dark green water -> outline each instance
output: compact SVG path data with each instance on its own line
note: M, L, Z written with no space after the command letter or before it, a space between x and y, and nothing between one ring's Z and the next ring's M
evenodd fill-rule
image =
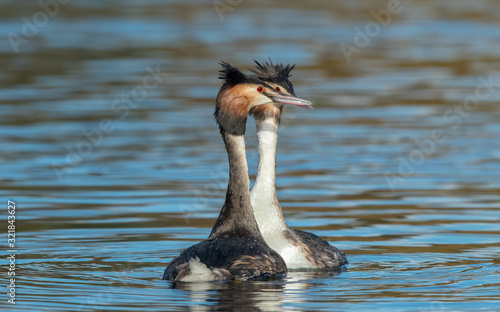
M213 1L73 1L50 8L55 15L44 21L40 6L19 1L0 1L0 69L0 194L3 216L1 311L270 311L500 311L500 108L500 1L403 1L389 13L388 1L315 1L308 3L232 1L233 6L215 7ZM169 261L187 247L207 237L223 203L227 178L227 160L223 144L212 117L215 97L221 82L216 78L220 59L245 69L270 56L276 62L297 63L292 79L298 96L315 102L314 111L285 107L278 147L278 195L290 226L314 232L349 254L349 267L339 275L291 272L285 281L236 283L197 283L175 288L160 278ZM7 219L7 200L16 201L16 305L8 304ZM256 138L253 120L249 119L247 142L251 179L256 172Z

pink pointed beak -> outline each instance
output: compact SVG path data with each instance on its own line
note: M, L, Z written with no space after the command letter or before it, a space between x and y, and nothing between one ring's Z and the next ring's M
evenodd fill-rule
M269 97L276 103L291 105L300 106L298 107L313 109L312 104L313 106L313 103L309 101L302 99L298 98L294 96L279 94L270 94Z

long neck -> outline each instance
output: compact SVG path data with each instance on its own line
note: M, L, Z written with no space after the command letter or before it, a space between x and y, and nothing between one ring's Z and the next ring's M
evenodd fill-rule
M227 133L223 130L220 131L222 135L228 155L229 163L229 180L225 202L209 237L214 238L226 235L252 237L262 239L261 235L254 217L250 199L248 168L246 158L244 135L236 135Z
M256 180L251 192L251 198L255 216L261 232L276 230L277 225L281 228L285 228L286 224L282 212L277 196L275 181L276 181L276 155L278 134L277 133L279 123L277 117L269 117L265 119L256 120L258 141L259 141L259 155L258 168Z

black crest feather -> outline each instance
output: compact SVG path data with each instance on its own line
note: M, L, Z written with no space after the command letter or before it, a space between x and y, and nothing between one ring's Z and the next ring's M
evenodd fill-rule
M292 84L289 79L291 71L294 69L295 65L288 65L284 66L282 63L274 64L272 62L269 58L269 62L261 63L255 60L253 61L257 64L256 69L250 69L251 72L253 72L255 77L266 82L272 82L284 87L290 94L295 95Z
M246 78L246 75L239 70L238 68L234 67L228 63L221 60L220 64L222 68L219 72L219 79L223 79L227 83L233 85L244 82Z
M220 64L222 68L219 72L218 78L224 80L226 85L233 86L238 84L249 83L258 83L256 84L263 83L258 78L253 76L247 75L240 71L238 68L234 67L227 62L221 61Z

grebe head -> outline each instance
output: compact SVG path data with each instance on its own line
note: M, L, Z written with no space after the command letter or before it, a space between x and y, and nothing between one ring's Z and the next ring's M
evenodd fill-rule
M280 63L274 65L271 60L262 64L255 60L253 61L257 64L256 69L250 69L254 77L268 84L277 92L282 96L275 96L273 103L271 103L257 107L251 109L250 113L258 120L269 118L274 116L279 120L281 115L283 104L289 104L312 109L312 103L308 101L296 98L292 83L289 79L291 76L290 72L294 69L295 65L284 65Z
M281 85L274 86L264 81L255 75L246 75L238 69L225 62L220 62L223 68L220 72L219 78L225 80L218 94L216 102L215 118L220 128L229 133L236 135L243 135L245 132L245 126L248 114L257 107L267 105L281 105L285 104L296 105L304 107L309 107L313 104L308 101L297 98L293 95L293 86L287 86L284 90L281 90ZM288 88L291 87L291 94Z

